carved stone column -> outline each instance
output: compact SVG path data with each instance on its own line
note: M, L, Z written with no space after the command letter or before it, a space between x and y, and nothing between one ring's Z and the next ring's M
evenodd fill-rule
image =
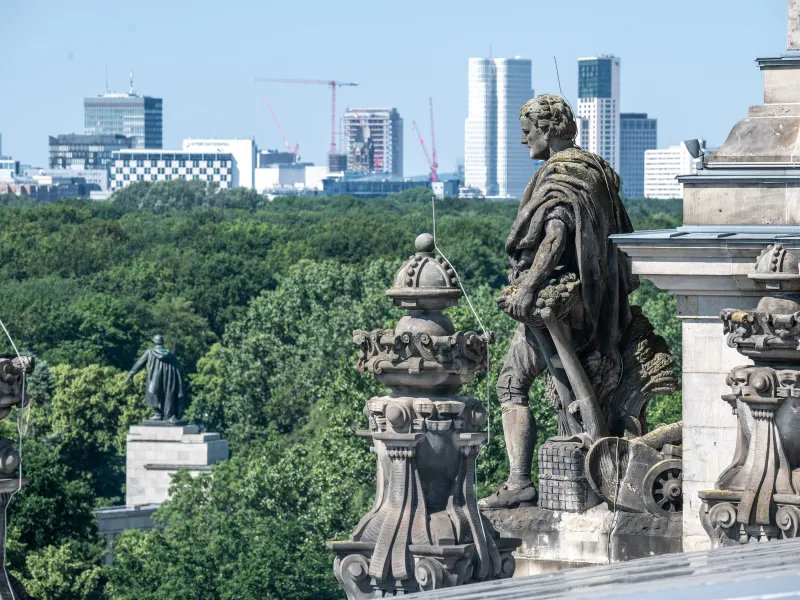
M513 575L515 564L511 552L520 544L520 539L502 539L478 510L475 487L476 461L488 434L484 431L486 412L478 399L457 395L460 386L473 378L476 371L486 369L490 332L456 332L450 320L441 310L457 303L462 294L450 265L434 252L433 237L424 233L416 239L416 251L396 274L394 286L386 292L396 305L409 310L393 330L355 331L352 340L360 347L358 370L372 372L393 394L371 398L365 408L370 430L357 433L371 440L371 449L377 456L377 480L374 506L359 522L348 541L329 541L328 546L336 555L334 571L350 600L400 595Z
M699 492L703 505L700 512L701 520L715 547L797 536L800 519L800 388L800 294L800 277L796 258L779 244L772 244L760 255L750 279L776 294L762 298L754 311L724 309L720 315L726 328L728 345L752 360L754 364L734 367L726 380L733 393L724 395L722 399L730 404L738 419L737 441L733 461L720 475L714 490Z

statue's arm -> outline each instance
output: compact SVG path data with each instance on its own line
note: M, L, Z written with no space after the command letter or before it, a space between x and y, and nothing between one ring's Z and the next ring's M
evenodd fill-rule
M553 271L557 267L566 246L567 236L567 226L560 218L550 218L545 225L545 235L537 250L530 268L521 273L516 283L521 291L533 293Z
M545 235L535 254L530 268L522 272L514 281L517 287L516 293L509 299L505 294L496 300L501 309L517 321L524 322L528 319L535 299L536 290L558 265L565 248L567 240L567 226L561 219L551 218L545 224Z
M146 366L147 362L147 357L148 355L146 351L136 362L132 367L130 371L126 380L129 380Z

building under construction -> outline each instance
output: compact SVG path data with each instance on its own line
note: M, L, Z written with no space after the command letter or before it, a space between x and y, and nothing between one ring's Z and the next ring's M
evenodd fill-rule
M396 108L350 108L344 114L343 123L348 172L357 173L378 173L401 177L403 173L403 121Z

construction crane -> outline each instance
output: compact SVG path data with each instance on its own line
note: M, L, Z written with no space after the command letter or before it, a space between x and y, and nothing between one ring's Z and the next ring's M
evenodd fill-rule
M411 121L418 137L430 169L430 174L431 182L435 182L438 181L438 160L435 142L434 117L432 99L429 97L429 107L431 126L431 135L432 157L428 152L425 142L415 121Z
M312 84L317 85L326 85L330 87L331 91L331 130L330 153L337 154L336 141L336 87L355 86L360 85L357 83L336 81L334 80L319 80L288 78L257 78L254 80L260 82L283 83Z
M264 97L264 101L267 105L271 113L273 119L282 138L288 152L292 153L297 155L299 148L299 144L295 144L294 149L290 144L285 134L284 133L278 118L271 104L268 99Z
M434 182L438 181L438 160L435 140L434 119L434 114L432 98L429 98L429 110L430 114L431 136L432 156L431 165L431 181Z
M416 121L412 121L414 129L417 134L427 162L431 171L431 181L436 181L435 176L435 170L434 165L431 159L426 146L423 138L416 123Z

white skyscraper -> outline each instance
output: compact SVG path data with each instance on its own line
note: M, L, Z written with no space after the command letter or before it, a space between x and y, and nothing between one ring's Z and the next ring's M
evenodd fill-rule
M581 128L579 140L584 149L601 156L618 172L620 168L620 58L612 56L585 57L578 60L579 71L578 84L578 117L586 120Z
M517 57L513 59L497 58L470 58L468 74L468 116L465 122L465 183L467 187L478 188L485 196L520 197L537 166L531 161L527 150L521 143L521 131L519 121L519 111L523 104L533 96L531 81L532 65L530 60Z

